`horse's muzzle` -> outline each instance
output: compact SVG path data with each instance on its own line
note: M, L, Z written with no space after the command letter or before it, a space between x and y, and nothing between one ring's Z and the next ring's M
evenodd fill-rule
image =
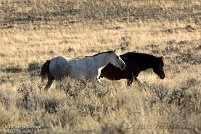
M126 65L127 64L123 63L120 68L122 69L120 70L124 70L126 67Z

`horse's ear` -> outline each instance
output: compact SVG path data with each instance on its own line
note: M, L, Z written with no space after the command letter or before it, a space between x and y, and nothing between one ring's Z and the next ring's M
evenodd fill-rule
M113 52L116 52L116 49L114 49Z
M160 58L163 62L164 58L162 55Z

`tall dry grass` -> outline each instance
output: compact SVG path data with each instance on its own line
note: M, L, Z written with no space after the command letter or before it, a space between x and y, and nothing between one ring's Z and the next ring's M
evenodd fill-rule
M201 108L201 94L200 90L201 82L200 74L201 52L201 41L200 8L201 2L197 0L144 0L140 1L136 0L97 1L87 0L80 1L66 0L47 0L43 1L35 0L8 0L4 1L0 0L0 7L0 92L0 132L19 133L27 133L31 132L40 133L200 133L201 129ZM138 78L141 82L141 84L134 83L128 88L125 80L113 81L103 79L104 84L92 83L88 83L84 81L77 81L67 78L60 82L55 82L52 87L48 92L43 91L40 85L40 79L38 75L40 68L45 61L59 55L64 55L72 58L88 55L111 49L117 49L118 54L122 54L130 51L137 51L164 57L166 78L161 80L150 70L141 73Z

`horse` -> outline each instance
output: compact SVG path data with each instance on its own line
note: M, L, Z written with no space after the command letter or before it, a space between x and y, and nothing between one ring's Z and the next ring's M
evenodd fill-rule
M129 87L132 83L134 78L138 83L139 81L137 78L140 72L150 68L152 68L154 72L158 75L160 79L164 79L165 78L165 74L163 70L164 63L163 61L163 57L158 57L151 55L143 53L129 52L119 56L125 61L126 65L126 67L124 70L120 70L120 69L116 67L111 64L109 64L102 69L100 77L103 78L103 77L108 79L113 80L127 79L127 84Z
M42 83L46 77L48 77L48 81L45 87L46 90L48 90L52 84L54 80L61 80L66 76L76 79L85 79L91 81L97 81L101 83L103 83L98 79L100 78L101 70L104 67L109 64L113 65L121 70L125 69L125 64L123 60L117 55L115 51L109 51L105 52L101 52L91 56L87 56L82 58L78 58L74 59L62 56L59 56L45 62L42 67L41 70L41 77Z

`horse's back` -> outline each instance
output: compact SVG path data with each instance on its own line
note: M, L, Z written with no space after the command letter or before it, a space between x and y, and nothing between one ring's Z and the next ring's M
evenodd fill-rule
M78 79L93 79L96 74L97 76L97 73L94 73L94 71L99 69L95 69L94 65L93 67L95 60L94 62L93 57L88 56L90 57L79 58L72 60L68 62L68 66L71 66L70 70L68 74L71 77Z
M126 63L126 67L125 71L129 73L133 73L133 75L139 72L139 61L138 63L139 58L138 53L133 53L132 55L128 55L128 54L121 55L121 57L124 61Z

